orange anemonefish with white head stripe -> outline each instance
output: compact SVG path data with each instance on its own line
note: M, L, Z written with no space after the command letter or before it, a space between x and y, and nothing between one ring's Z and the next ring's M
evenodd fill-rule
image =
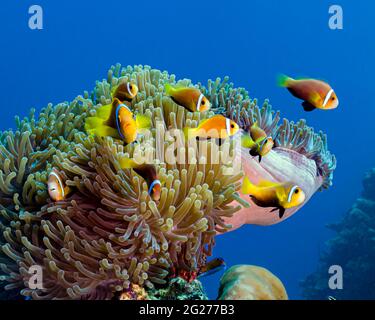
M329 84L325 82L320 80L310 79L294 79L284 75L280 75L278 81L279 85L286 88L290 91L292 95L304 101L303 102L302 105L305 111L312 111L316 109L329 110L337 108L339 104L338 98L336 94Z
M174 87L171 84L167 83L165 85L165 90L166 94L170 96L174 102L184 107L192 112L199 111L197 112L202 112L206 111L210 109L211 105L209 101L203 94L200 90L194 87L182 87L178 86Z
M50 173L48 177L48 183L47 181L48 189L48 193L50 197L53 201L61 201L65 199L67 195L71 192L71 189L67 186L65 184L59 172L55 169L53 169Z

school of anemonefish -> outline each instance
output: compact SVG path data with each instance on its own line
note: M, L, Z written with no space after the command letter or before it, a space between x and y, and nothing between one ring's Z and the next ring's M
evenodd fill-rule
M138 95L138 86L132 82L122 82L111 91L112 100L110 104L99 107L96 111L96 116L86 118L85 129L88 134L104 137L109 136L121 140L126 144L135 143L142 130L150 128L152 120L141 114L134 115L131 106L132 100ZM236 122L222 115L216 115L200 122L196 128L184 128L183 132L186 139L225 140L241 132L241 146L249 150L249 155L259 158L259 162L274 148L274 139L255 123L249 128L248 132L243 133ZM270 211L279 211L279 217L282 218L286 209L301 205L305 200L305 193L299 186L289 182L281 182L261 181L256 185L251 182L247 176L243 179L242 194L248 194L257 206L274 208ZM294 79L283 75L278 78L279 85L288 89L292 95L302 100L302 105L305 111L311 111L317 109L328 110L337 108L339 101L333 89L324 81L312 79ZM198 88L194 87L173 86L167 82L164 89L166 94L177 104L192 112L204 112L210 109L211 103ZM133 160L125 157L119 161L123 170L132 170L144 179L148 187L148 193L155 202L160 200L162 184L158 177L155 165L145 164L139 165ZM65 183L61 175L57 170L53 169L50 173L48 179L48 193L53 201L62 201L70 194L71 190ZM202 276L210 271L224 266L226 264L221 260L217 259L200 271Z

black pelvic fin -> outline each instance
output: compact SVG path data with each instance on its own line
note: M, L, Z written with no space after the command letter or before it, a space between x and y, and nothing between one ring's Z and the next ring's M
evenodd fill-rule
M259 154L259 164L261 162L262 158L261 154L260 156Z
M215 141L217 141L217 145L220 146L222 145L224 141L222 141L224 140L220 138Z
M285 213L285 208L282 208L282 206L279 210L279 217L281 220L284 215Z
M306 112L310 112L316 109L313 105L306 101L305 100L302 104L303 108Z

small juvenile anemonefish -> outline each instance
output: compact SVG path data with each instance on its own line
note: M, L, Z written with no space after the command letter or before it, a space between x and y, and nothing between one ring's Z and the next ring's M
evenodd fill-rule
M122 102L126 101L130 101L136 96L138 92L138 88L137 85L131 82L121 82L120 84L112 89L112 95L113 99L116 98Z
M304 101L303 102L302 105L305 111L311 111L317 108L317 109L328 110L337 108L339 104L339 101L334 91L329 84L320 80L310 79L294 79L284 75L280 75L278 81L279 85L286 88L290 91L292 95Z
M140 129L144 129L149 128L151 124L151 120L147 117L143 115L137 114L135 118L129 107L116 98L115 98L112 103L98 108L96 117L87 117L85 125L85 129L88 134L92 134L104 137L106 136L110 136L114 138L121 139L126 143L129 144L135 141Z
M262 157L268 154L272 149L274 145L273 137L267 136L265 131L259 127L255 122L251 127L249 133L241 135L241 145L246 148L250 149L249 153L253 156L259 156L259 162L261 162Z
M226 268L226 264L223 258L215 258L204 265L199 269L198 274L198 278L200 278L208 276L216 273L222 270L225 270Z
M149 164L138 164L132 159L126 157L122 157L119 162L122 169L132 169L146 181L148 188L148 193L154 201L159 201L161 194L161 187L162 185L158 177L155 165Z
M289 182L282 183L278 183L269 181L261 181L258 185L254 185L249 179L248 177L244 177L241 193L249 195L255 204L261 207L275 207L271 212L279 210L279 218L281 219L284 214L286 209L295 207L301 205L305 200L305 193L299 186Z
M232 136L238 132L239 128L238 124L232 120L221 115L216 115L212 117L204 120L200 122L197 128L190 128L184 127L184 134L186 139L196 138L213 139L225 139Z
M193 112L197 111L200 112L208 111L211 105L209 101L203 94L199 89L192 87L173 87L171 84L167 83L165 85L165 93L170 96L173 101L178 104Z
M67 195L71 192L71 189L67 186L65 184L60 174L56 169L52 169L48 177L48 182L47 182L49 197L54 201L61 201L65 199Z

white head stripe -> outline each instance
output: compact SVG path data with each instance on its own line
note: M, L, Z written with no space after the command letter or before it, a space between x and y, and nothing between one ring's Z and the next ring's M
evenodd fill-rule
M226 130L229 137L230 135L230 119L228 118L226 118Z
M332 95L334 91L332 88L331 91L330 89L326 96L323 104L323 107L325 107Z
M204 96L202 93L201 93L198 100L196 107L197 111L200 111L200 107L202 100Z
M51 172L50 175L54 176L57 180L60 187L62 191L62 197L66 196L65 195L65 193L62 182L60 178L55 172Z
M296 185L292 187L290 191L288 197L288 201L287 199L288 203L291 201L291 198L294 192L298 187L297 185Z
M127 88L128 92L132 98L134 96L130 89L130 84L128 81L127 86Z

